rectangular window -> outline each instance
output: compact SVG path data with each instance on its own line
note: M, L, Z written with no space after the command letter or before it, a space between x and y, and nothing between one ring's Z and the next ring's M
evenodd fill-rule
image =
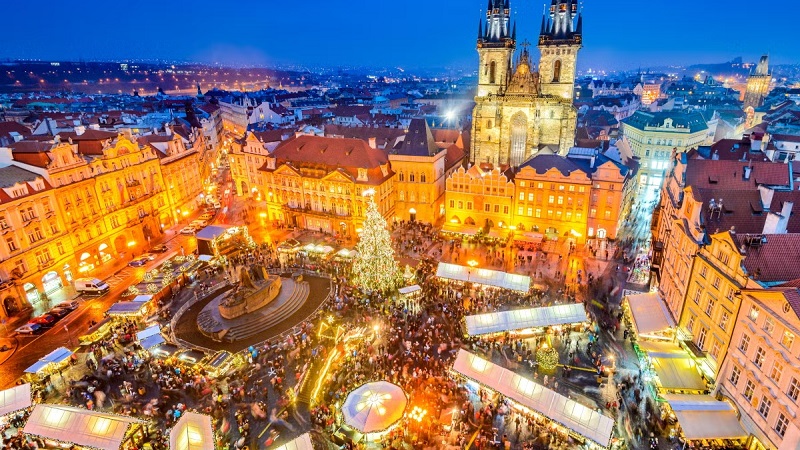
M499 213L499 205L494 205L494 213Z
M709 354L715 359L713 360L718 360L720 349L721 351L721 346L720 342L715 339L712 338L713 342L710 349Z
M741 373L741 369L737 366L733 366L733 367L730 374L729 379L730 382L734 387L738 385L738 382L740 378Z
M503 211L504 214L509 214L509 206L504 206Z
M787 330L783 332L783 335L781 340L781 344L786 348L790 350L793 344L794 338L795 338L794 334Z
M531 207L527 208L527 216L530 217L533 215L533 208L529 208ZM538 214L537 217L539 217ZM539 211L541 210L536 210Z
M585 186L580 186L579 189L579 193L584 193L585 191Z
M707 316L711 317L715 304L715 300L713 298L709 297L709 298L704 311Z
M458 209L463 209L464 203L463 205L463 201L458 201Z
M726 290L726 299L730 300L728 301L733 301L734 296L735 294L735 290L733 287L729 286L728 287Z
M753 361L756 366L760 368L762 367L766 356L766 352L762 347L758 347Z
M564 201L564 197L562 196L558 196L557 204L559 205L563 205Z
M529 193L528 196L528 201L533 202L534 200L534 195L533 193Z
M455 202L454 200L450 200L450 208L454 208Z
M63 255L65 254L65 250L62 243L61 242L57 242L56 244L56 248L59 253L59 255Z
M744 397L748 399L748 401L752 400L755 388L755 384L752 380L748 379L743 393Z
M766 397L767 396L762 396L758 409L759 414L764 418L766 419L768 417L771 407L771 400Z
M713 283L713 287L718 290L720 285L721 280L719 276L715 276L712 285Z
M699 287L695 290L695 294L693 299L695 304L699 305L702 292L700 287Z
M695 320L695 316L691 314L687 323L687 330L691 333L692 333L694 326Z
M611 219L611 210L606 210L604 214L604 218L607 220Z
M719 324L720 328L724 331L726 331L729 321L730 317L728 312L727 311L723 311L721 315Z
M747 334L743 334L741 338L738 346L739 350L746 354L749 348L750 338Z
M17 250L18 248L15 242L13 237L10 237L6 239L7 247L8 245L9 252L13 252Z
M472 210L472 202L467 202L467 210Z
M766 317L763 327L763 330L767 332L768 334L772 334L773 332L775 327L775 323L773 318L771 317Z
M489 204L485 204L484 207L484 211L487 212L491 212L491 205Z
M704 278L706 278L707 277L708 267L704 265L702 265L699 272L701 277Z
M521 206L518 207L518 212L517 214L521 216L524 214L524 208Z
M597 212L595 208L591 208L593 209L590 209L589 216L591 218L595 218L597 213Z
M783 413L780 413L776 422L775 429L776 433L781 437L784 437L788 426L789 420Z
M537 208L535 212L535 217L537 218L541 218L542 214L542 210L538 208Z
M569 221L571 221L573 213L572 211L567 211L566 214L566 219Z
M525 196L524 192L520 192L519 195L519 200L522 201L524 200Z
M792 380L788 389L787 394L793 401L797 401L798 397L799 395L800 397L800 382L796 378L792 378Z
M784 368L783 364L777 360L773 364L772 369L770 373L770 377L774 382L779 384Z
M749 310L748 316L751 320L755 322L758 318L760 311L758 307L754 305L751 305L750 312Z
M551 195L550 197L549 195L549 203L552 204L555 202L555 196Z
M548 210L547 213L547 217L549 218L553 218L553 210Z
M568 192L575 192L575 187L574 185L570 185L568 190L570 191Z
M697 338L697 346L702 350L706 349L705 348L705 342L707 335L707 330L705 327L701 327Z

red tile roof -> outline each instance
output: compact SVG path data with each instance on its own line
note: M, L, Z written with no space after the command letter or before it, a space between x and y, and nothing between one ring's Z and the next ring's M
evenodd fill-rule
M788 164L758 161L749 162L737 161L692 159L688 161L685 180L686 186L692 186L698 188L736 190L755 190L759 184L774 186L789 186L791 177ZM749 180L744 179L745 167L751 167L751 175Z
M783 283L800 278L800 237L800 233L766 235L766 242L757 247L747 247L747 235L737 234L736 238L739 245L745 245L746 253L743 264L748 273L754 280L765 283Z

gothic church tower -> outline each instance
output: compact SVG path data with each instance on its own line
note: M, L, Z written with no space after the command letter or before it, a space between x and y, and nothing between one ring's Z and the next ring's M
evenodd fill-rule
M479 95L483 96L491 94L498 94L503 90L510 78L512 67L512 60L516 46L514 32L510 28L510 9L509 0L489 0L486 17L486 23L479 22L477 46L480 60L479 81Z
M541 52L539 67L542 94L547 95L552 95L572 100L574 96L574 85L576 74L576 65L578 53L582 46L582 16L578 10L577 0L552 0L548 15L543 16L538 46Z

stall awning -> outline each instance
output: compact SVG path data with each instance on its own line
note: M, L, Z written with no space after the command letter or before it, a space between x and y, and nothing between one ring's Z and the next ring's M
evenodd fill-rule
M471 236L477 235L480 230L479 227L471 225L465 225L454 223L449 222L444 224L441 231L443 232L461 234Z
M145 310L147 306L147 302L119 302L114 304L108 309L107 314L111 316L128 316L132 315L141 314Z
M196 233L195 237L200 240L213 240L223 235L227 232L230 227L216 226L207 226L202 229Z
M517 232L514 236L514 241L534 243L539 243L543 241L544 236L539 233L525 232L521 233Z
M138 295L131 300L134 302L147 302L151 300L152 300L153 296L151 295Z
M398 289L398 292L403 295L405 295L420 291L421 289L422 288L418 285L411 285L413 286L409 286Z
M661 298L658 293L646 293L628 296L627 299L631 312L636 331L638 335L660 332L675 327L675 323L663 300Z
M205 415L192 412L185 412L180 418L170 432L170 450L215 450L215 445L211 417Z
M76 408L58 405L38 404L34 408L23 430L27 434L92 448L107 450L115 450L119 449L124 440L130 426L141 422L131 417L112 415Z
M685 352L679 353L672 353L648 352L660 382L661 387L665 389L676 390L703 390L707 388L698 370L697 365ZM646 346L639 347L646 349Z
M136 334L138 340L142 340L152 336L160 334L160 325L153 325L141 331Z
M30 407L32 404L31 391L31 384L26 383L1 391L0 392L0 417Z
M522 275L514 274L487 269L475 268L446 263L439 263L437 270L437 277L465 282L469 282L523 292L528 292L531 282L530 277Z
M275 450L314 450L311 439L309 433L306 433L287 443L276 448Z
M606 448L609 445L614 426L613 419L575 401L561 395L541 385L464 350L460 350L452 370L503 395L524 406L537 412Z
M140 340L140 344L142 348L147 350L154 347L162 344L166 342L161 333L156 335L150 336Z
M65 347L59 347L43 357L25 370L25 373L31 373L33 374L38 373L52 364L58 364L63 362L71 356L73 352Z
M691 440L700 439L739 439L748 437L748 433L744 431L738 419L737 414L733 406L723 401L718 401L714 397L706 395L686 395L666 394L665 398L674 412L682 428L684 437Z
M468 316L465 319L468 334L472 336L541 327L578 323L587 321L585 306L579 303L577 304L569 304L538 308L516 310Z
M210 255L201 254L200 256L199 254L198 260L202 262L209 262L214 259L214 257Z
M503 239L507 238L509 231L506 229L493 227L491 228L490 228L487 234L488 237L498 239Z

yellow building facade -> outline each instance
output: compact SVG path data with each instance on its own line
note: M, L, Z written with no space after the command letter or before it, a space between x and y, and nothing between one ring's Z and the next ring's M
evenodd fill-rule
M446 217L448 224L489 229L507 227L512 224L513 216L512 210L515 187L513 182L509 175L496 168L492 169L483 169L478 166L473 166L468 169L461 167L454 172L446 181L446 193L445 197Z

